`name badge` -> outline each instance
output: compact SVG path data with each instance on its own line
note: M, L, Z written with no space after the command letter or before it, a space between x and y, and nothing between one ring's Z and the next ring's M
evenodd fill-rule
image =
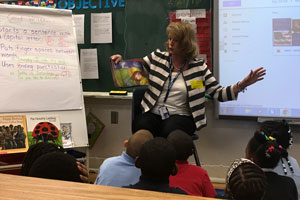
M191 88L194 89L199 88L203 88L204 86L203 85L203 81L199 80L201 81L199 81L193 80L195 81L191 81Z
M169 113L167 107L164 106L159 108L159 112L162 118L162 120L164 120L168 118L169 118Z

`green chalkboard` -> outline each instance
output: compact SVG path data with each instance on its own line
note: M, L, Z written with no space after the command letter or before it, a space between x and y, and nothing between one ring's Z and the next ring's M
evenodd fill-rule
M102 0L102 5L106 4L111 6L108 8L101 7L103 8L74 9L72 14L85 14L85 43L80 45L78 49L97 48L98 56L99 79L83 79L83 90L85 91L106 92L112 90L119 90L114 85L110 68L109 57L114 54L121 54L124 59L128 59L141 58L158 48L164 50L164 43L167 39L165 31L166 27L169 23L169 13L178 9L195 9L204 8L207 10L211 10L211 0L125 0L125 7L122 8L118 7L113 8L112 4L108 4L109 0ZM91 44L90 31L91 27L90 26L91 13L106 13L108 12L112 12L113 43L109 44ZM99 4L99 0L90 0L93 5Z

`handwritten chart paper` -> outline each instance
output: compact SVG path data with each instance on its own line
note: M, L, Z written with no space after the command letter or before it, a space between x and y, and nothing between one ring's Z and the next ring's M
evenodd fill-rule
M82 99L82 91L76 38L74 32L72 12L68 10L60 10L47 8L23 7L8 5L0 5L0 91L5 93L0 100L0 112L7 112L45 111L56 110L61 110L82 109L83 104Z

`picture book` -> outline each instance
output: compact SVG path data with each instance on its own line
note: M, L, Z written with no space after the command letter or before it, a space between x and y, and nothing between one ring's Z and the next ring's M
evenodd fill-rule
M96 141L98 137L99 137L103 130L105 126L93 113L89 112L86 118L88 133L89 147L92 148Z
M59 118L58 116L38 115L34 115L30 116L27 116L28 137L28 140L29 146L41 142L47 142L54 143L58 145L62 146L62 137L60 129L60 123Z
M141 61L131 60L125 60L121 61L117 64L116 64L111 60L110 59L111 65L111 69L114 82L115 86L121 88L125 88L143 85L148 85L148 80L145 74L144 75L143 67Z
M6 116L0 116L0 154L15 153L26 152L28 148L27 128L26 127L26 119L25 115L10 115Z
M63 147L66 148L71 148L73 147L72 136L72 124L70 123L62 123L60 124L60 128L62 135L62 139Z

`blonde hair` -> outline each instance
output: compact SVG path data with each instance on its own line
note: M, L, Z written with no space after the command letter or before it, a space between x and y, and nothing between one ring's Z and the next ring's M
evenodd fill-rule
M190 23L184 22L174 22L170 24L169 24L166 29L166 33L168 37L178 41L179 51L181 55L182 55L184 59L189 60L196 58L199 55L199 51L197 42L197 38L193 27ZM168 52L169 50L169 43L168 39L165 43L166 49Z

